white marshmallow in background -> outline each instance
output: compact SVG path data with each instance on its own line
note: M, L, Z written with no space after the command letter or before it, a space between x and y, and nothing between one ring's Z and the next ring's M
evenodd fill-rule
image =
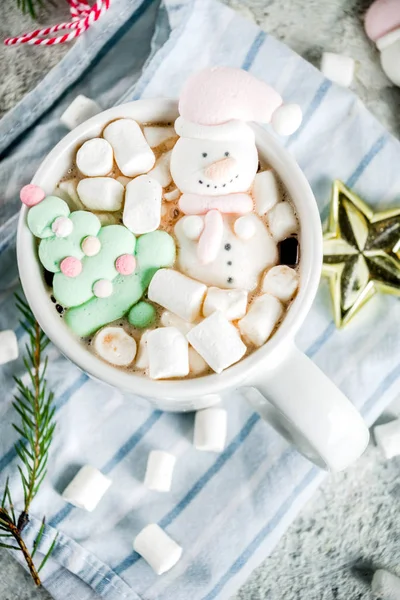
M109 124L105 129L102 136L110 143L113 148L116 162L123 175L130 177L146 173L154 166L155 160L155 156L147 142L138 124L133 119L120 119Z
M111 479L102 474L98 469L90 465L86 465L81 468L62 494L63 499L75 506L91 512L95 509L105 493L108 490L112 483Z
M194 428L194 445L197 450L205 451L222 452L225 447L227 431L227 411L221 408L208 408L196 412Z
M156 574L160 575L170 570L179 560L182 554L182 548L171 538L156 524L152 524L145 526L136 537L133 543L133 549L144 558L155 572Z
M148 290L148 298L177 315L186 321L193 322L199 317L204 299L207 289L205 285L186 276L172 269L161 269L156 272L151 281Z
M215 287L209 287L207 293L203 307L203 314L206 318L216 311L221 311L224 316L229 320L241 319L246 313L248 297L248 292L245 290L236 289L230 290L226 290Z
M136 235L142 234L154 231L159 227L161 218L161 209L162 189L160 183L148 175L142 175L137 177L127 184L125 192L125 201L123 213L123 222L126 227Z
M262 284L262 291L275 297L284 302L288 302L294 295L298 287L299 279L298 273L293 269L285 265L277 265L279 266L272 267L264 276Z
M194 324L184 320L173 313L169 311L164 311L161 316L160 320L161 324L165 327L174 327L178 329L185 336L194 326Z
M206 362L215 372L220 373L226 368L240 360L243 356L247 349L234 325L232 325L220 311L217 311L194 327L187 335L188 341Z
M122 206L124 195L124 186L113 178L109 177L95 177L82 179L78 184L77 192L81 201L87 209L98 211L109 211L111 212L120 210Z
M175 189L169 192L164 193L163 198L168 202L175 200L179 198L181 194L179 189L177 188L175 188Z
M103 226L111 225L120 223L120 218L119 220L118 214L114 213L106 212L97 212L95 213L101 224Z
M256 174L253 186L253 194L256 212L261 216L265 215L270 210L280 201L280 192L278 182L273 170L266 170Z
M11 330L0 331L0 365L8 363L17 359L19 355L18 342L15 332Z
M266 342L272 333L283 313L283 307L279 300L270 294L265 294L256 298L251 305L246 316L239 321L239 329L241 334L245 340L252 343L258 347Z
M149 145L153 148L158 146L168 140L177 136L174 128L167 126L145 126L143 131L146 139Z
M385 570L379 569L374 574L371 584L371 589L375 597L384 600L400 600L400 578Z
M102 358L111 364L118 366L128 366L134 360L136 353L136 343L135 339L126 333L122 327L103 327L96 335L92 343L95 351Z
M161 155L159 159L156 162L155 167L147 174L151 177L157 180L163 188L167 187L171 183L172 179L170 171L171 150Z
M189 366L188 343L185 337L179 330L174 327L165 327L152 330L147 337L147 350L149 365L149 375L151 379L163 379L177 377L183 377L189 374Z
M396 456L400 455L400 419L396 419L388 423L374 427L374 434L377 445L383 453L386 459L390 459Z
M80 199L77 192L78 178L74 178L58 183L58 189L61 190L61 194L63 198L68 204L71 209L86 210ZM55 193L57 196L57 187ZM70 204L72 200L72 205Z
M144 369L148 368L149 363L148 359L147 342L148 335L150 334L151 330L146 330L141 336L139 344L136 358L135 365L138 369Z
M168 452L158 450L154 450L149 453L144 483L148 488L152 490L165 492L170 491L172 482L172 476L176 461L176 457Z
M203 373L208 370L208 366L204 359L203 359L193 347L189 347L189 368L191 376L197 376Z
M278 135L287 136L292 135L300 126L302 122L302 112L300 106L296 104L285 104L276 109L273 114L271 119L271 123L274 130Z
M349 87L353 81L355 69L355 60L351 57L329 52L324 52L321 61L321 71L328 79L337 84L344 87Z
M101 112L102 109L92 100L83 95L78 95L67 108L61 116L60 120L67 128L71 130L90 118Z
M271 234L275 241L281 241L284 239L297 232L298 228L298 223L293 208L289 202L283 201L275 205L268 213L268 223Z
M113 169L113 151L112 147L105 139L99 138L94 138L85 142L79 149L76 155L76 164L80 172L87 176L105 176Z
M120 176L115 179L125 187L126 185L132 181L132 178L131 178L124 176Z

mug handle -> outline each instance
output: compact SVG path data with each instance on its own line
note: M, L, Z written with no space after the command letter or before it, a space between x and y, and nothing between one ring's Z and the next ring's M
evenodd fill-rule
M367 447L369 439L369 431L361 415L346 397L310 359L292 344L282 361L270 370L260 369L252 375L241 390L254 409L305 456L320 467L333 471L339 471L345 469L359 458Z

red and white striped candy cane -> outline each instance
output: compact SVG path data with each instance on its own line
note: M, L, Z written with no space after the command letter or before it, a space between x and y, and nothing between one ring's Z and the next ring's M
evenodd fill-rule
M91 7L85 0L67 0L70 6L71 21L29 32L16 37L7 38L4 42L5 45L12 46L23 44L46 46L65 43L70 41L79 36L85 31L107 11L112 0L97 0L95 4ZM69 30L69 33L54 37L44 37L63 30Z

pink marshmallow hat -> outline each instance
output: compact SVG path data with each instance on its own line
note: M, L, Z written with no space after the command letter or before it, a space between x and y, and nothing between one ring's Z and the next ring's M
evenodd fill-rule
M283 135L289 135L295 131L301 123L301 108L296 105L283 105L281 96L271 87L244 70L228 67L211 67L196 73L189 78L184 86L180 96L179 105L180 116L175 123L176 132L182 137L191 138L221 140L237 139L254 135L251 129L245 124L249 121L254 121L264 123L271 123L277 132Z

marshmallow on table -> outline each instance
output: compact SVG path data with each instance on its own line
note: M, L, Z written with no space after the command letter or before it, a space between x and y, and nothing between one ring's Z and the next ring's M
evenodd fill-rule
M76 155L76 164L80 172L87 176L105 176L113 169L113 151L112 147L105 139L99 138L94 138L85 142L79 149Z
M147 350L149 366L149 375L151 379L161 379L186 376L189 372L189 366L188 343L185 337L179 330L174 327L163 327L150 332L147 337Z
M123 222L126 227L136 235L142 234L154 231L159 227L161 218L161 209L162 189L160 183L148 175L142 175L137 177L127 184L125 192L125 201L123 213Z
M171 489L172 477L176 461L176 457L168 452L158 450L154 450L149 453L144 483L151 490L168 492Z
M216 287L209 287L207 293L203 307L203 314L206 318L216 311L221 311L224 316L229 320L241 319L246 313L248 297L248 292L245 290L236 289L230 290L221 289Z
M293 208L289 202L283 201L275 205L268 213L268 224L272 237L277 241L281 241L298 230L298 223Z
M128 366L134 360L136 353L136 341L120 327L105 327L97 333L92 343L95 351L102 358L111 364L118 366Z
M153 148L158 146L163 143L169 139L176 137L176 133L174 127L164 126L145 126L143 131L146 139L149 145Z
M160 320L161 324L165 327L174 327L178 329L185 336L194 326L194 324L185 320L173 313L169 311L164 311L161 316Z
M102 136L110 143L113 148L116 162L123 175L130 177L146 173L153 167L155 160L154 154L147 142L138 124L133 119L120 119L109 124L105 129Z
M84 465L79 471L64 491L62 495L63 499L75 506L86 510L91 513L96 507L105 493L111 485L111 479L102 474L98 469L90 465Z
M400 578L385 570L379 568L374 574L371 584L371 589L374 595L382 600L400 600Z
M271 122L274 131L280 135L284 136L288 136L292 134L300 127L302 120L302 112L300 106L296 104L285 104L276 109L272 115Z
M175 188L175 189L169 192L164 192L163 196L166 201L169 202L175 200L179 198L181 194L179 189L177 188Z
M0 365L5 364L12 361L17 359L19 355L18 344L17 338L15 332L11 330L0 331Z
M355 61L350 57L328 52L324 52L322 56L321 65L321 71L327 78L335 83L344 87L349 87L353 81L355 68Z
M225 448L227 429L227 415L226 410L219 408L208 408L196 412L194 430L194 445L198 450L205 451L222 452Z
M243 356L247 349L234 325L232 325L220 311L217 311L194 327L187 335L188 341L206 362L215 372L220 373L226 368L240 360Z
M239 329L241 334L245 340L252 343L256 346L260 346L265 343L272 333L283 313L283 308L281 302L276 298L269 294L265 294L256 298L251 305L246 316L239 321Z
M199 317L207 287L203 284L188 277L172 269L161 269L156 272L151 281L148 290L148 298L187 321L191 322L196 320Z
M138 369L144 369L148 368L149 363L148 359L147 342L148 335L150 334L151 330L147 330L141 336L139 344L136 358L135 365Z
M179 560L182 554L182 548L171 538L156 524L150 524L145 527L136 537L133 543L133 549L144 558L155 572L156 574L160 575L170 570Z
M285 265L277 265L279 266L272 267L264 276L262 284L262 291L275 297L284 302L288 302L294 295L298 287L299 279L297 271Z
M255 202L255 211L261 216L265 214L275 206L280 201L280 192L277 180L273 170L265 170L267 171L260 172L256 174L253 186L253 195Z
M400 419L397 419L385 424L376 426L374 429L374 434L376 442L386 458L387 459L400 455Z
M155 167L147 174L158 181L163 188L167 187L171 183L172 179L170 171L171 150L161 155L159 159L156 162Z
M112 212L120 210L122 206L124 195L124 186L113 178L109 177L95 177L82 179L78 184L77 191L80 199L86 208L96 211L108 211Z
M90 118L101 112L102 109L92 100L83 95L78 95L68 107L61 116L60 120L67 128L71 130L73 129Z

